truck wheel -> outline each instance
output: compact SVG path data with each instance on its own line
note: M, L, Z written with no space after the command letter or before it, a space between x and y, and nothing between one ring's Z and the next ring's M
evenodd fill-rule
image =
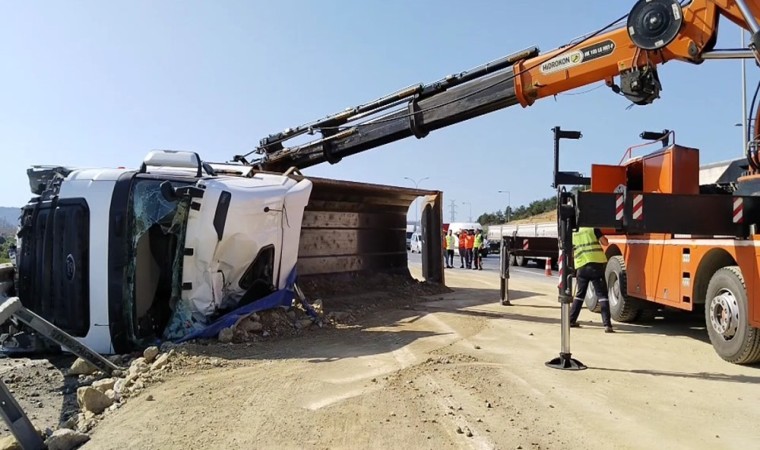
M511 266L517 266L517 262L516 257L514 254L511 254L509 257L509 262Z
M612 256L608 261L605 272L605 277L608 288L608 297L610 305L611 316L613 320L620 322L629 323L635 322L639 314L639 309L636 300L626 295L627 289L627 280L624 260L622 256Z
M729 362L739 364L747 364L760 361L760 330L749 325L747 292L742 273L738 266L730 266L719 269L712 277L708 285L705 306L706 326L711 343L720 357Z
M516 263L518 266L523 267L527 266L528 262L528 260L523 256L516 256Z
M596 295L595 290L590 285L586 291L586 295L584 301L586 308L590 311L594 313L601 313L601 306Z

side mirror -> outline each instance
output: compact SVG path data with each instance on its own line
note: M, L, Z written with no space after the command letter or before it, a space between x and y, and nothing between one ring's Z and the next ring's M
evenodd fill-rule
M193 198L198 198L203 197L204 190L196 186L188 185L190 186L182 186L176 189L170 181L166 180L160 184L160 192L165 199L170 202L175 202L179 200L179 198L187 196Z
M179 198L177 193L171 182L167 180L168 181L163 181L160 185L160 191L162 195L167 201L172 202L176 202Z

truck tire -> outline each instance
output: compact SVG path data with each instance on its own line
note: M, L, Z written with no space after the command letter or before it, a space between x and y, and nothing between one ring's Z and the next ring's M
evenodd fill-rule
M527 266L528 262L527 258L526 258L523 256L516 256L516 265L523 267Z
M590 285L586 291L586 295L584 301L586 308L590 311L594 313L601 313L601 306L596 295L595 290Z
M715 350L721 358L731 363L742 364L748 364L760 361L760 329L752 327L749 323L747 291L741 271L738 266L729 266L719 269L712 277L708 285L705 303L705 312L706 326L710 340Z
M517 266L517 260L515 255L514 254L510 254L509 258L509 262L511 266Z
M613 320L625 323L632 323L636 321L640 313L640 309L637 300L626 295L627 289L627 279L625 266L625 262L622 256L612 256L608 261L605 272L605 277L608 288L608 297L610 305L611 316Z

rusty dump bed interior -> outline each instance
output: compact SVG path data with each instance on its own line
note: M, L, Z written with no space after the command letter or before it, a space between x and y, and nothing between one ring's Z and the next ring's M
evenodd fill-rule
M442 218L442 193L438 191L422 190L311 177L305 177L313 182L313 190L304 214L297 267L299 276L308 277L317 275L378 272L409 275L406 242L407 215L416 198L420 196L420 217L425 245L423 249L423 278L429 282L443 283L442 247L441 242Z

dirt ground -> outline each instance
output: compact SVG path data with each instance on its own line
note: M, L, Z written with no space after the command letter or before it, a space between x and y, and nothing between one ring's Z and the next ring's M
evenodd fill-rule
M348 287L340 293L318 283L304 283L304 289L312 296L318 292L325 310L341 320L238 344L205 343L189 345L176 349L183 355L160 383L153 384L104 417L93 429L87 449L258 448L509 448L535 449L568 448L753 448L760 434L755 425L760 415L754 407L760 398L759 368L726 364L715 355L705 335L702 318L679 315L641 325L616 324L617 334L602 334L598 316L585 310L580 318L585 327L572 330L572 352L590 369L579 372L562 372L543 365L559 351L559 313L553 280L529 271L515 273L510 285L514 307L499 305L496 275L492 272L447 271L447 282L453 292L418 283L399 283L397 279L335 280ZM76 387L92 383L91 377L63 377L73 358L62 354L48 359L0 359L0 376L39 429L52 428L78 413Z
M571 373L547 368L544 363L559 353L559 310L553 286L540 278L523 277L510 280L515 307L498 304L497 278L491 273L448 272L447 281L455 292L430 296L423 302L404 299L360 317L352 325L320 329L278 340L240 344L191 346L186 349L224 364L199 365L171 375L165 382L153 386L104 419L95 429L85 449L264 448L359 448L640 449L754 448L759 437L760 373L757 368L732 365L719 360L707 341L700 319L672 319L639 326L617 324L617 334L602 333L598 316L585 310L580 319L585 326L572 332L572 353L590 369Z

